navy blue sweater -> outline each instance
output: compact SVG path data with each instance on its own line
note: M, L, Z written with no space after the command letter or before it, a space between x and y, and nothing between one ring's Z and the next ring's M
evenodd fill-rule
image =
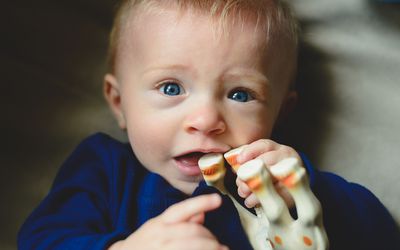
M20 250L29 249L105 249L117 240L124 239L149 219L161 214L167 207L189 197L173 187L159 175L147 171L136 159L129 144L123 144L103 134L96 134L83 141L66 161L61 168L48 195L31 214L22 226L18 236L18 246ZM378 250L400 249L400 235L398 227L386 209L372 193L360 185L348 182L336 175L315 170L306 158L302 156L310 178L310 184L313 191L322 204L325 227L330 241L330 249L337 250L374 249ZM251 247L240 224L238 215L230 199L224 196L221 208L206 214L205 225L221 242L233 249L247 250ZM214 188L206 186L202 181L192 196L208 193L217 192Z

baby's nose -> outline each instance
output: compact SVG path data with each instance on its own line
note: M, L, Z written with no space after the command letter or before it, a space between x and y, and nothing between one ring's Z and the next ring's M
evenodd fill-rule
M198 105L191 113L186 116L184 123L184 128L186 132L191 133L199 133L197 132L203 133L207 135L215 135L222 134L226 130L226 126L225 122L221 113L216 105Z

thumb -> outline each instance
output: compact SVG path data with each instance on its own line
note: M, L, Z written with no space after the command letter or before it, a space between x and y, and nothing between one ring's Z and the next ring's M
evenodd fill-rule
M201 218L205 212L213 210L219 207L222 202L221 197L217 194L209 194L207 195L203 195L191 198L178 203L171 206L166 210L165 210L161 216L162 221L168 224L183 222L195 222L199 223L203 222L203 218Z

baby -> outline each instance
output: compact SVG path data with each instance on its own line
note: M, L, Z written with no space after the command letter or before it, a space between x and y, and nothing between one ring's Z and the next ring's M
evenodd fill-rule
M257 158L269 167L288 157L296 158L307 169L312 189L323 207L325 225L332 249L388 249L398 243L399 233L395 223L387 211L374 195L361 186L349 183L335 175L314 170L306 157L290 147L271 140L271 134L275 126L284 119L296 103L297 95L294 89L297 55L297 24L286 5L276 0L240 1L236 0L126 0L121 3L115 18L110 45L110 72L105 76L104 89L105 97L120 127L128 132L129 144L123 144L103 134L96 134L82 142L61 168L48 195L22 226L18 239L20 249L251 249L234 206L229 198L215 194L217 190L205 184L198 163L199 158L208 153L223 153L246 144L237 159L240 165ZM259 202L244 182L237 180L237 192L249 209ZM292 197L276 181L275 186L289 208L294 208Z

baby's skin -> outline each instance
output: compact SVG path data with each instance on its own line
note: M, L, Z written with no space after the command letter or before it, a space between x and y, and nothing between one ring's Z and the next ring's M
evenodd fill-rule
M185 249L202 250L206 249L215 250L227 250L228 248L220 244L216 238L203 225L205 212L218 208L221 204L221 197L217 194L212 194L208 195L204 195L191 198L171 206L160 215L148 221L136 231L124 240L114 243L108 250L133 249L168 249L172 250L179 249Z

